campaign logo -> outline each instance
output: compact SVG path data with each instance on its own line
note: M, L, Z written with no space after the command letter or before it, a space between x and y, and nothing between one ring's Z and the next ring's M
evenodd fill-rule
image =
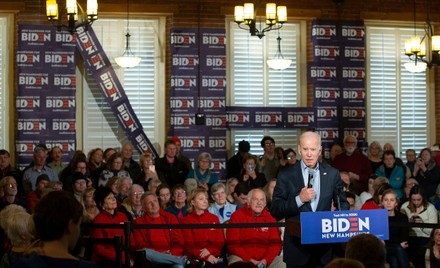
M210 137L209 142L209 148L220 149L225 149L226 147L226 138L224 137Z
M360 233L370 233L370 217L366 216L367 217L351 216L347 216L345 217L339 217L331 219L321 219L321 226L322 238L341 238L350 237L356 235Z
M16 102L16 108L20 111L26 110L27 109L40 108L40 100L39 96L35 96L30 97L17 97ZM20 108L24 108L25 109L20 109Z
M349 68L344 68L342 71L342 77L346 79L353 80L357 80L366 78L365 77L365 72L364 68L360 68L353 67Z
M40 43L42 46L44 42L50 42L51 40L51 35L50 31L44 30L36 30L38 31L33 30L31 31L22 31L20 37L20 41L25 42Z
M194 67L198 65L199 63L199 58L198 60L197 56L184 56L186 55L179 56L175 55L172 60L172 64L173 66L184 67Z
M226 79L220 78L206 78L202 79L202 86L204 87L208 87L215 88L213 87L220 88L224 88L226 85Z
M55 147L59 147L64 153L68 152L72 152L76 150L76 146L74 142L69 143L67 142L46 142L46 147L50 150Z
M74 63L75 61L75 55L71 53L62 52L56 53L48 52L50 53L45 54L44 60L45 58L45 63L56 64L67 64Z
M18 84L21 86L39 87L50 84L49 83L49 79L48 74L43 74L21 73L18 78Z
M227 125L226 117L225 116L222 116L218 117L207 117L205 118L205 122L206 126L217 127L226 127Z
M336 99L340 98L340 91L337 89L316 89L315 92L315 98L320 99Z
M36 147L36 143L24 142L17 142L16 145L16 149L17 153L26 153L33 154L34 148Z
M46 130L46 120L44 119L19 119L19 120L17 124L17 128L19 131L23 131L24 134L30 134L28 133L36 134L40 132L41 131Z
M251 115L247 114L236 113L226 114L226 119L228 123L249 123L250 121L250 116Z
M48 96L46 99L46 108L50 108L54 111L65 111L69 109L70 108L75 108L76 106L76 102L75 97L70 97L66 96L64 97L60 97Z
M195 117L193 116L171 116L170 120L171 124L171 125L178 126L188 126L195 125Z
M195 44L196 42L196 38L194 34L195 33L189 34L190 33L182 34L172 33L171 36L171 44L186 45Z
M337 130L318 130L315 132L319 133L322 139L335 139L339 138L339 131Z
M315 122L315 117L313 114L309 114L305 113L307 114L288 114L287 118L287 122L290 123L295 123L300 124L307 123L311 123Z
M94 67L95 71L99 70L106 66L106 65L103 55L102 57L100 53L96 53L98 54L91 56L88 60L90 66Z
M53 84L62 88L62 89L71 88L76 88L76 75L55 74L54 74L54 79Z
M71 34L67 32L56 32L55 37L55 42L60 43L76 43L77 39L75 34Z
M40 61L40 52L38 51L34 51L30 52L26 51L27 52L17 52L16 59L16 61L19 65L19 63L39 63ZM21 64L20 66L22 66Z
M184 148L205 148L206 146L206 141L204 138L194 137L195 138L189 137L181 137L181 146Z
M150 150L149 145L148 147L147 137L141 134L140 134L135 137L135 141L137 142L136 146L141 149L142 152L146 152Z
M365 91L363 90L344 90L343 93L343 99L352 100L364 100L366 96L365 95Z
M117 105L116 109L118 112L117 116L120 122L123 124L123 128L130 131L132 133L138 129L138 127L134 119L134 115L131 114L127 108L126 104L122 104L118 106Z
M193 78L185 77L183 78L172 78L171 81L171 87L188 87L186 88L192 87L196 87L197 85L197 79Z
M316 26L312 27L312 36L319 37L325 37L327 38L336 37L337 32L336 30L336 26L334 25L323 25L319 26Z
M283 116L280 114L256 114L255 117L255 122L258 123L279 123L283 121Z
M323 46L318 47L320 48L315 48L314 51L314 56L317 57L327 57L332 58L337 57L341 54L340 53L339 47L335 47L327 46L329 47Z
M226 106L226 102L223 98L222 100L218 99L202 99L200 100L199 101L199 108L210 109L216 109L225 108Z
M211 166L212 164L212 170L216 171L226 169L226 162L224 161L219 160L215 159L213 159Z
M208 55L206 58L206 66L211 67L213 67L213 70L226 68L226 57L224 56L214 56Z
M338 114L337 108L318 108L317 111L317 117L320 118L335 118L339 115Z
M320 79L318 78L327 79L336 78L337 76L337 72L335 67L329 66L316 66L312 68L311 67L310 74L311 78Z
M185 109L194 108L194 100L182 99L171 99L170 102L170 108L175 109Z
M70 132L74 132L76 128L75 127L75 121L66 121L62 119L54 119L52 123L52 130L57 131Z
M120 99L122 96L122 94L116 84L116 82L110 71L100 74L99 78L102 80L97 84L99 84L101 88L104 92L106 98L110 98L112 101L116 101Z
M353 136L357 138L355 139L365 139L366 137L366 131L364 130L345 130L344 132L344 136L352 135Z
M343 37L355 38L356 39L363 38L365 35L365 31L363 27L355 27L353 28L349 26L344 26L342 27L342 31L341 33Z
M77 44L79 44L79 47L80 51L83 51L87 54L85 55L90 55L96 53L98 50L96 45L93 41L93 40L90 35L89 37L89 32L85 31L84 27L81 27L77 28Z
M226 37L224 36L205 36L207 35L203 36L202 41L204 45L225 45L226 41Z
M366 114L365 110L363 109L358 109L352 108L354 109L348 108L344 108L342 112L343 117L348 118L360 119L365 118Z
M349 47L345 47L344 52L344 57L348 58L357 59L365 59L365 48Z

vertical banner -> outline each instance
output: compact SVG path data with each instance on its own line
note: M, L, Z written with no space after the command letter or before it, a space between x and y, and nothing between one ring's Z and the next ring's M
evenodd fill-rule
M212 164L211 168L222 180L226 165L226 131L227 127L226 104L226 35L224 29L209 29L177 28L171 30L171 51L172 57L170 102L171 126L170 136L175 134L182 140L182 151L196 166L199 153L208 152L212 157ZM195 117L198 113L204 114L204 125L197 125Z
M55 27L50 27L34 25L19 25L18 41L16 57L18 87L16 97L17 128L16 137L17 166L22 169L32 162L33 149L39 144L44 144L50 149L55 146L61 147L64 153L62 162L68 162L76 149L76 135L75 120L76 102L75 96L76 84L76 61L75 57L76 47L76 37L67 32L57 32Z
M76 35L76 45L83 59L85 66L92 75L96 83L101 91L113 113L118 120L119 125L133 145L141 154L147 151L151 152L156 157L158 156L156 151L152 144L146 135L140 122L132 107L118 78L92 27L89 27L87 31L82 27L78 27Z
M313 84L314 96L314 106L317 111L317 123L316 130L321 133L324 157L328 158L330 146L334 143L341 143L344 136L350 133L364 134L356 137L360 140L360 144L364 144L365 138L365 49L365 32L363 22L355 21L345 21L341 22L320 20L315 20L312 24L312 36L314 60L309 66L309 82Z

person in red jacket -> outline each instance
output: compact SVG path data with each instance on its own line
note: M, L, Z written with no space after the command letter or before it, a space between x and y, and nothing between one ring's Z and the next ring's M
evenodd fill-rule
M203 264L205 268L222 268L227 266L221 254L222 249L224 245L224 234L222 228L202 229L193 228L189 229L183 229L184 245L184 253L189 258L193 258ZM191 193L188 200L189 207L188 210L188 215L181 220L181 224L220 224L218 217L207 210L209 206L208 194L204 188L196 188Z
M182 256L184 243L183 237L180 229L172 229L174 228L162 229L134 228L131 237L131 247L135 250L140 250L145 252L145 256L147 260L153 263L161 265L170 265L174 268L184 268L187 260L186 256ZM156 194L149 192L145 192L141 198L144 211L144 215L133 221L133 224L161 224L165 225L170 224L179 224L176 216L161 209Z
M267 267L271 268L280 267L286 267L279 255L282 246L279 230L275 227L259 227L257 228L228 228L226 232L226 242L229 255L228 258L228 263L231 264L238 261L249 261L260 267ZM266 197L264 191L256 187L248 193L248 203L242 208L233 213L230 220L230 224L237 223L271 223L276 221L266 209Z
M129 221L124 213L116 211L117 205L116 199L111 189L104 187L100 187L95 191L94 198L97 206L100 212L93 221L94 224L120 224ZM110 268L119 266L116 262L116 254L114 245L110 244L94 244L93 251L91 259L97 263L99 267L106 267ZM124 239L124 230L121 228L116 229L110 228L94 228L91 233L91 238L113 238L116 236L120 236ZM124 255L122 251L122 260L125 260Z

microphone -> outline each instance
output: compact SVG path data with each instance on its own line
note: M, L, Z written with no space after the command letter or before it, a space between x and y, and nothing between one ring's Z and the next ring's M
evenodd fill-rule
M310 168L308 168L308 182L307 187L309 188L313 188L314 180L314 178L315 170L314 170Z

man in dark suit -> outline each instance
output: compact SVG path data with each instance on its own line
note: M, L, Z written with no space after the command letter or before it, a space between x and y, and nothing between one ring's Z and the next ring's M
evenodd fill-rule
M320 134L313 132L305 132L300 136L298 148L298 152L302 159L294 165L281 170L279 174L276 186L273 195L272 205L270 210L273 217L280 219L281 218L291 219L299 221L301 212L328 211L332 210L332 200L337 208L340 205L341 210L349 210L349 205L343 192L343 185L337 170L324 163L319 163L318 159L321 154L322 148ZM327 244L313 245L302 245L300 237L292 236L287 229L284 234L283 249L283 259L288 268L311 267L323 267L332 260L332 254L331 245Z

